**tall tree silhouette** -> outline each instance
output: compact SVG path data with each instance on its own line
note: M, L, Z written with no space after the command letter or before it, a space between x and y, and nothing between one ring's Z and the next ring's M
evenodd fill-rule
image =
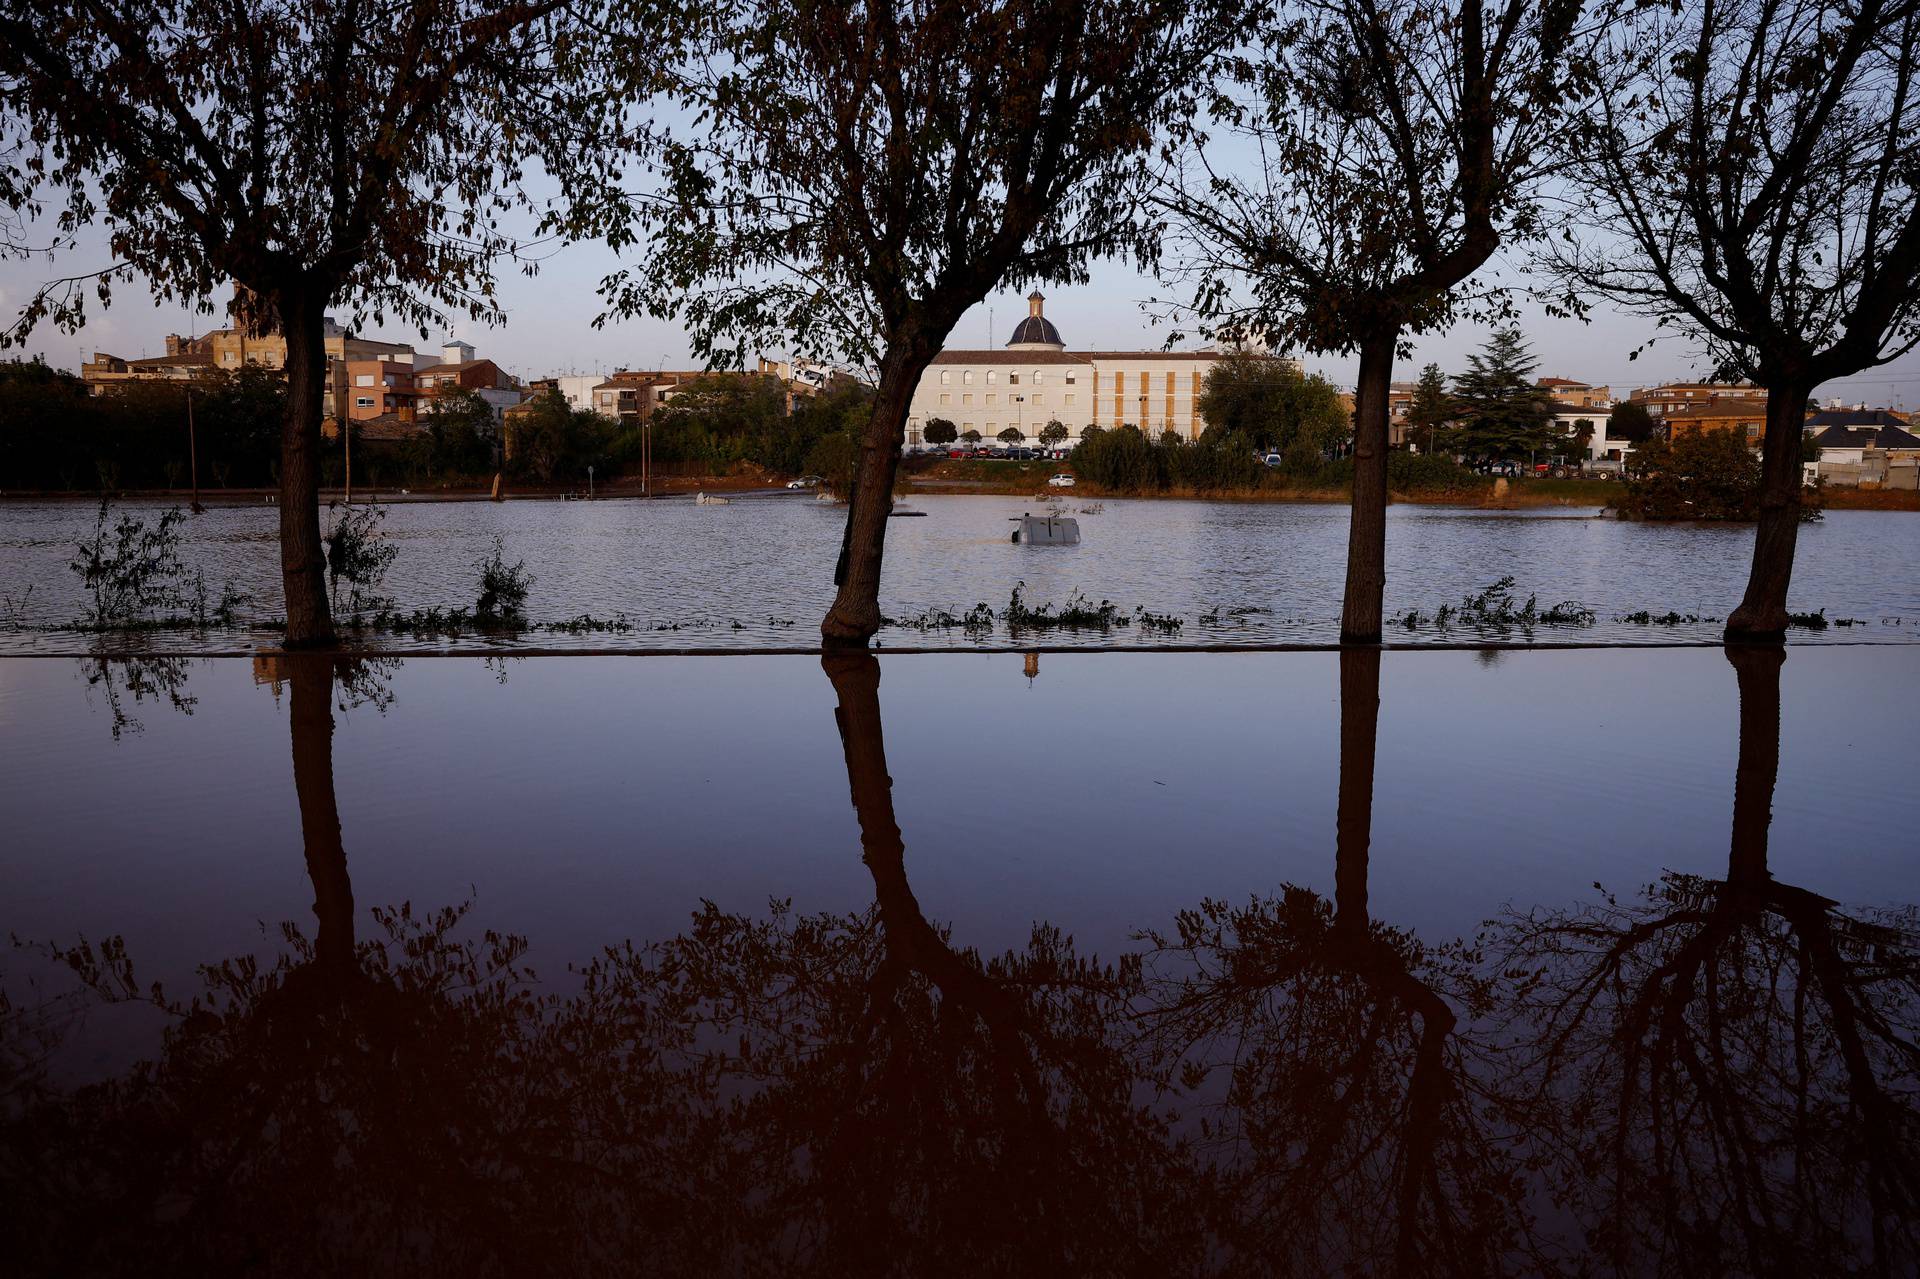
M1920 342L1920 123L1916 119L1920 8L1905 0L1686 0L1671 6L1648 6L1614 36L1606 60L1635 73L1617 92L1602 97L1571 138L1587 233L1555 244L1550 259L1570 282L1569 306L1597 296L1641 310L1703 345L1722 373L1750 378L1767 389L1761 508L1749 580L1725 630L1730 641L1782 639L1802 505L1801 445L1809 396L1817 386L1896 359Z
M609 211L617 242L636 234L626 218L637 215L652 241L645 263L607 282L613 311L683 318L698 356L738 362L748 350L777 344L874 368L879 384L855 462L835 600L821 627L828 644L864 644L880 627L878 596L887 520L909 405L920 376L967 310L996 289L1046 281L1083 282L1090 262L1105 256L1150 260L1159 238L1138 205L1146 166L1162 131L1186 119L1204 67L1240 26L1240 8L1212 0L958 0L823 4L759 0L695 24L701 36L684 62L665 60L670 92L696 118L696 127L661 137L653 157L665 179L657 197ZM631 44L626 64L648 84L664 65L653 41Z
M1550 143L1594 78L1588 30L1599 21L1580 3L1466 0L1457 5L1421 0L1306 0L1276 7L1260 39L1216 101L1222 137L1191 152L1185 179L1162 196L1176 218L1176 272L1193 287L1185 308L1219 336L1257 339L1318 352L1357 352L1353 491L1342 629L1343 642L1376 643L1383 627L1389 393L1393 363L1415 335L1443 330L1464 310L1504 311L1497 288L1471 298L1462 288L1502 245L1533 239L1544 226L1536 188L1551 166Z
M251 331L277 330L285 336L288 392L280 449L280 542L289 645L324 644L332 639L318 513L322 408L326 388L325 315L337 303L425 328L452 311L493 318L492 269L515 246L499 215L520 200L521 167L536 150L563 177L591 159L592 96L556 101L556 66L565 60L564 0L248 0L210 6L159 0L12 0L0 6L0 154L15 153L0 191L9 212L42 214L48 205L63 236L92 224L105 228L115 260L106 270L49 284L32 297L0 340L23 338L42 318L79 328L90 278L103 305L115 284L142 277L156 299L200 305L228 280L239 286L232 320Z

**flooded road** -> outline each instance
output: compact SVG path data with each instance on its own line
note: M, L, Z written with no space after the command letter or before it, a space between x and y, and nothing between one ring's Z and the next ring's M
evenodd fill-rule
M845 657L0 661L5 955L0 1176L24 1272L260 1269L274 1273L571 1272L640 1263L657 1273L1909 1274L1920 1261L1920 1048L1912 698L1920 651L1899 646L1757 650Z
M396 503L380 528L399 550L381 590L401 610L471 608L478 594L478 563L499 535L509 562L523 560L535 579L526 612L534 622L559 623L587 614L623 629L537 630L519 635L357 635L355 646L397 651L535 649L736 649L812 647L829 600L845 508L783 493L701 508L690 501ZM1121 623L1109 630L1049 630L1049 646L1308 645L1337 642L1348 514L1346 506L1145 500L1059 503L1082 527L1077 547L1012 545L1012 518L1048 506L1016 497L914 497L924 517L891 520L881 607L903 622L940 610L958 617L981 602L1003 611L1018 584L1029 606L1111 602ZM1518 601L1537 594L1541 608L1571 600L1595 611L1594 626L1508 633L1389 627L1393 642L1714 642L1743 588L1751 553L1752 526L1648 525L1598 517L1592 507L1500 512L1397 504L1389 510L1387 614L1432 613L1511 575ZM1860 625L1792 633L1795 642L1920 640L1920 513L1841 512L1803 528L1790 605ZM0 652L87 652L90 637L38 629L76 620L86 603L69 565L75 541L92 529L94 508L77 503L0 503ZM228 580L255 597L244 616L280 617L276 521L271 506L217 507L188 522L184 557L215 589ZM882 645L1020 649L1037 641L1000 622L989 630L888 628ZM227 651L277 645L273 630L239 629L151 634L138 642L157 652ZM1637 613L1697 615L1698 623L1661 626L1619 620ZM1178 627L1142 626L1135 610L1178 620ZM159 505L126 508L157 519Z

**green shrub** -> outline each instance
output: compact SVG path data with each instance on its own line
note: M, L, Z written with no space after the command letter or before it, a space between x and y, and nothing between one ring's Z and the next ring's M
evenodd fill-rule
M377 528L386 516L386 509L375 504L342 507L336 502L331 508L336 515L324 538L332 604L335 613L348 614L391 608L393 602L375 593L398 552L398 547L378 535ZM347 587L346 599L342 599L342 583Z
M1677 439L1653 438L1640 445L1626 463L1626 484L1620 507L1623 513L1649 520L1752 521L1758 517L1762 468L1761 457L1738 431L1727 429L1686 433ZM1820 519L1821 501L1818 488L1802 494L1801 519Z
M1184 442L1170 433L1163 436L1158 449L1161 460L1161 471L1171 484L1201 491L1245 491L1257 487L1264 476L1264 463L1255 457L1251 439L1237 431L1220 432L1211 429L1197 441Z
M474 611L476 618L491 623L517 623L524 617L524 605L534 578L526 569L524 560L508 566L504 561L504 539L496 535L489 555L478 564L481 575L481 592Z
M1074 471L1093 483L1115 492L1138 492L1158 490L1166 485L1160 453L1135 426L1125 425L1113 429L1085 432L1073 455Z

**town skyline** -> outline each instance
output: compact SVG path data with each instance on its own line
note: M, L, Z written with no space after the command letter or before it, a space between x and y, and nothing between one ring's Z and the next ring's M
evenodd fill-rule
M621 259L602 244L583 242L553 252L533 278L508 270L497 281L505 323L491 326L461 317L424 337L398 323L351 325L347 307L334 308L339 319L362 337L430 349L452 340L487 347L502 368L524 380L557 375L699 367L686 335L674 322L641 318L592 323L603 308L594 288ZM1523 302L1517 325L1539 363L1539 373L1625 390L1710 377L1711 369L1683 335L1668 332L1633 360L1627 354L1658 336L1650 320L1598 305L1590 322L1548 315L1537 305ZM215 315L153 301L143 285L117 288L110 308L90 299L86 326L71 335L44 323L8 357L42 357L49 365L75 372L99 350L128 359L164 354L167 334L200 335L229 323L217 298ZM1039 285L1072 350L1158 349L1171 328L1155 322L1146 309L1152 296L1167 296L1168 287L1117 262L1096 263L1086 285ZM1905 410L1920 404L1920 350L1878 369L1824 385L1817 397ZM1396 362L1395 380L1412 382L1429 362L1453 376L1499 325L1463 321L1445 333L1415 337L1413 357ZM1000 347L1026 310L1028 286L1003 288L967 312L954 331L949 348ZM0 259L0 309L10 314L49 277L88 269L86 255L104 257L105 248L82 241L51 265L46 257ZM1308 373L1318 373L1343 388L1352 388L1358 356L1295 353ZM1178 344L1185 349L1203 344L1191 335Z

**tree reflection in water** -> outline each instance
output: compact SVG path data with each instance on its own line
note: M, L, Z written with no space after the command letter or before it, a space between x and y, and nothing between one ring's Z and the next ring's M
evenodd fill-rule
M857 653L824 659L874 901L856 912L734 914L707 903L679 937L614 945L552 986L538 983L518 937L475 931L463 910L356 909L332 768L336 710L391 702L386 670L328 657L286 658L293 773L316 928L284 925L278 955L208 965L188 999L142 989L116 940L57 951L96 999L159 1007L170 1023L152 1060L83 1088L55 1087L45 1067L65 1006L0 1007L0 1242L19 1271L467 1272L1244 1274L1913 1272L1916 930L1911 915L1863 918L1768 875L1765 840L1778 756L1778 653L1733 651L1743 713L1731 861L1725 880L1670 874L1641 902L1503 917L1478 944L1431 945L1371 916L1367 902L1381 654L1341 654L1341 770L1332 901L1297 886L1238 907L1206 901L1114 966L1093 962L1044 922L1021 950L985 959L928 918L914 892L888 773L875 658Z
M1161 1072L1217 1103L1207 1109L1206 1131L1222 1188L1216 1229L1244 1268L1284 1274L1494 1274L1519 1254L1524 1231L1516 1169L1488 1133L1463 1064L1455 1002L1469 1017L1486 1010L1489 994L1465 945L1426 946L1412 934L1370 918L1367 893L1381 653L1373 648L1340 653L1341 749L1334 901L1294 885L1240 907L1212 901L1180 914L1171 935L1148 934L1153 990L1143 1020Z
M1103 967L1076 954L1070 939L1041 924L1025 949L986 961L928 921L909 883L881 728L878 662L869 654L822 659L837 695L836 716L875 903L861 913L796 918L779 905L767 921L706 909L691 933L641 953L617 953L595 976L622 1007L648 1006L683 1032L714 1077L690 1103L719 1160L703 1190L728 1209L710 1230L714 1258L727 1270L837 1274L1122 1273L1192 1271L1201 1235L1178 1148L1159 1119L1134 1099L1134 1073L1122 1047L1136 969Z
M1920 1081L1920 936L1913 911L1847 915L1822 895L1773 879L1767 863L1768 831L1779 757L1781 648L1728 648L1740 694L1740 737L1730 858L1724 879L1670 872L1632 904L1609 897L1576 912L1510 913L1491 933L1494 959L1510 976L1506 1024L1489 1045L1511 1099L1545 1155L1555 1193L1585 1228L1585 1246L1617 1272L1677 1274L1913 1274L1920 1269L1915 1216L1920 1203L1920 1131L1914 1102Z
M190 716L198 699L185 691L192 661L184 657L151 656L116 658L99 656L75 659L81 676L89 690L99 689L109 712L111 737L117 742L126 734L139 734L145 730L142 722L132 711L149 700Z

